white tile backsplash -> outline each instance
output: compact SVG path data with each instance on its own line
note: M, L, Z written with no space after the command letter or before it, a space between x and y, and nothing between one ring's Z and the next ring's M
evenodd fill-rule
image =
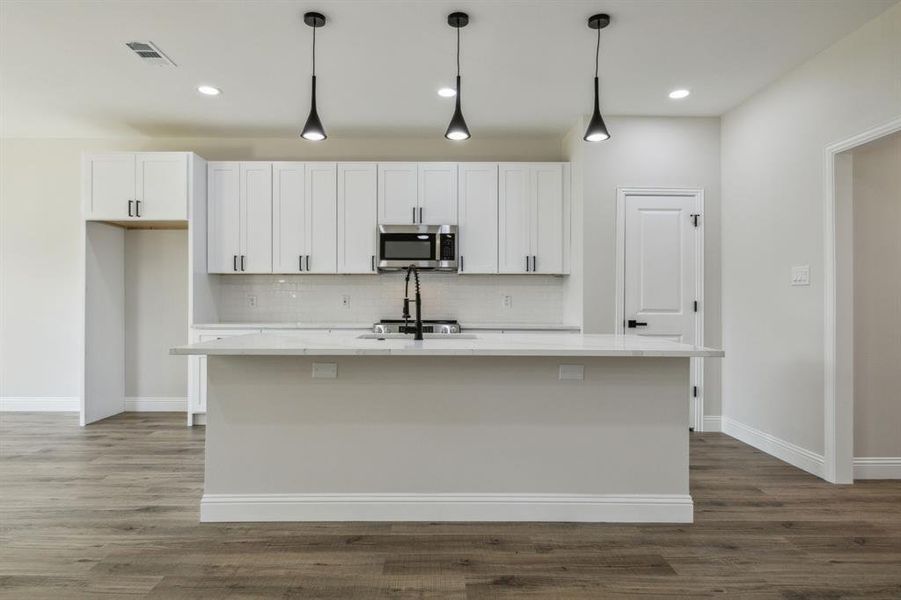
M222 322L300 322L371 323L383 318L400 318L404 288L404 273L385 273L378 275L219 275L218 311ZM563 312L563 277L542 275L464 276L448 273L425 272L420 275L424 318L452 318L464 323L510 323L560 324ZM504 296L510 296L510 307L504 307ZM349 297L349 306L343 307L344 296ZM256 306L251 307L251 295Z

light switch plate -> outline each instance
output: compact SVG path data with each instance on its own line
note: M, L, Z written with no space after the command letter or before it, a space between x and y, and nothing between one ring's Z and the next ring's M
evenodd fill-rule
M573 365L561 364L559 367L559 380L584 380L584 365Z
M809 265L801 265L799 266L793 266L791 270L791 286L810 286L810 269Z
M337 378L337 363L318 363L314 362L312 366L312 378Z

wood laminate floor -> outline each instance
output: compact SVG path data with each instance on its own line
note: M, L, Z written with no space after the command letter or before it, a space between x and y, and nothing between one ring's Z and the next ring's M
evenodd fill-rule
M901 481L860 482L853 486L833 486L721 434L693 434L691 445L691 486L696 508L693 525L634 525L527 523L338 523L198 524L203 474L203 428L185 428L183 415L130 413L81 429L73 415L3 413L0 422L0 598L303 598L307 599L660 598L848 599L861 598L901 599Z

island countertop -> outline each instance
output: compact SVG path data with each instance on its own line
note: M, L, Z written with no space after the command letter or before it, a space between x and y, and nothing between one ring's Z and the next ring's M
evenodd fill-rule
M295 333L285 334L260 333L236 336L177 347L169 351L176 355L240 356L533 356L644 357L724 357L722 350L638 336L602 334L530 333L476 333L470 336L455 336L431 337L419 342L408 338L365 339L359 331L313 332L300 330Z

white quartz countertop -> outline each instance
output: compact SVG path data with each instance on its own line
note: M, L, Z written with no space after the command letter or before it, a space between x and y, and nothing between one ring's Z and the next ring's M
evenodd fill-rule
M476 333L474 337L463 339L451 336L415 341L408 339L361 339L359 331L299 331L295 333L254 333L177 347L170 350L171 355L269 356L302 355L310 356L387 355L411 356L532 356L645 357L723 357L724 351L645 337L595 334L551 333Z
M221 323L199 323L192 325L194 329L205 330L266 329L305 330L348 330L352 329L371 330L373 323L296 322ZM493 322L477 323L460 322L464 331L481 330L526 331L532 330L539 331L580 331L580 326L569 324L537 323L497 323Z

